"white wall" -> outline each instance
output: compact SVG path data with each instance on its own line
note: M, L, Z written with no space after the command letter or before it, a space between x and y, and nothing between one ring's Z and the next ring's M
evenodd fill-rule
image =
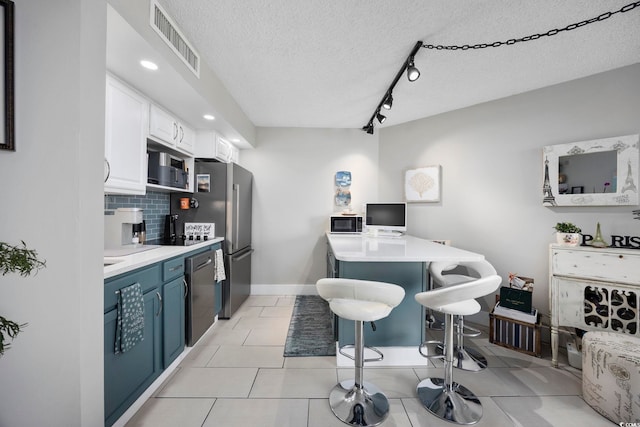
M558 85L389 128L380 130L380 199L403 197L404 174L407 169L436 164L442 165L442 201L438 203L423 203L409 204L409 233L426 238L451 239L454 246L482 253L492 262L506 283L509 271L535 278L534 304L542 313L548 311L548 244L554 241L553 227L557 222L574 221L585 233L594 235L598 220L606 239L612 234L640 235L640 222L633 219L631 211L637 207L563 207L550 208L542 206L542 147L546 145L640 133L640 64L631 66ZM494 299L490 297L485 300L488 305Z
M14 274L0 276L0 315L28 325L0 360L0 426L103 426L103 285L101 257L102 247L102 162L104 150L104 93L106 5L104 0L68 0L63 3L46 0L15 0L16 152L0 152L1 241L16 244L23 240L46 261L47 267L34 276L24 279Z
M259 292L262 285L306 285L313 284L326 273L326 241L324 234L329 224L329 216L337 209L333 202L335 172L343 170L352 171L352 208L359 210L366 200L377 200L378 188L378 139L359 130L345 129L259 128L257 134L257 148L241 152L241 164L254 173L252 238L255 251L252 261L252 283L258 285L251 288L253 292Z

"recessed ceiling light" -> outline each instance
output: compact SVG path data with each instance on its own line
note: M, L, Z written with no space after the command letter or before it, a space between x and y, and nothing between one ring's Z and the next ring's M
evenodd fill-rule
M236 143L240 142L241 141L237 138L233 138L232 140L231 138L231 142Z
M209 120L213 120L216 118L213 115L209 114L205 114L203 117L204 119Z
M158 69L158 65L153 62L146 60L141 60L140 63L143 67L148 69L150 70L154 70L154 71Z

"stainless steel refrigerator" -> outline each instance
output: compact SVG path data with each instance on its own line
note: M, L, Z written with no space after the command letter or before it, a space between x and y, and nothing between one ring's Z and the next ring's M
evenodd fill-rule
M182 193L171 193L170 214L177 214L176 234L184 233L184 222L215 222L215 235L224 237L224 252L226 279L223 284L221 318L230 318L250 294L251 276L251 255L253 251L251 244L252 188L253 177L251 172L233 163L223 163L208 159L195 159L196 188L194 194ZM198 206L180 210L180 201L181 197L190 197L196 200Z

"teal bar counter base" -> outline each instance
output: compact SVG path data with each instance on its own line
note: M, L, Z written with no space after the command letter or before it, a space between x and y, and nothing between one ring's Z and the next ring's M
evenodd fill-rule
M483 255L407 235L399 237L373 237L366 234L358 235L348 235L327 233L327 277L356 279L378 281L396 284L403 287L407 296L400 305L396 307L388 317L375 322L376 331L367 323L364 329L364 336L366 344L375 347L413 347L417 348L425 339L425 312L423 308L412 296L427 289L428 277L427 267L430 262L441 261L456 263L462 261L479 261L484 259ZM335 319L337 340L340 347L355 343L354 322L342 319Z

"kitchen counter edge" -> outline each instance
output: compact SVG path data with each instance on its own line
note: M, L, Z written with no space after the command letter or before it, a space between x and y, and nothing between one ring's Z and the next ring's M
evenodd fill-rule
M210 246L223 241L222 236L197 244L186 246L164 246L146 251L126 256L110 257L104 257L104 262L115 262L104 267L104 279L114 277L137 269L149 265L169 259L173 257L177 256Z
M479 261L484 259L484 255L455 247L447 246L428 240L405 234L400 237L372 237L366 234L339 234L326 232L326 237L337 260L349 262L427 262L442 261L446 262Z

